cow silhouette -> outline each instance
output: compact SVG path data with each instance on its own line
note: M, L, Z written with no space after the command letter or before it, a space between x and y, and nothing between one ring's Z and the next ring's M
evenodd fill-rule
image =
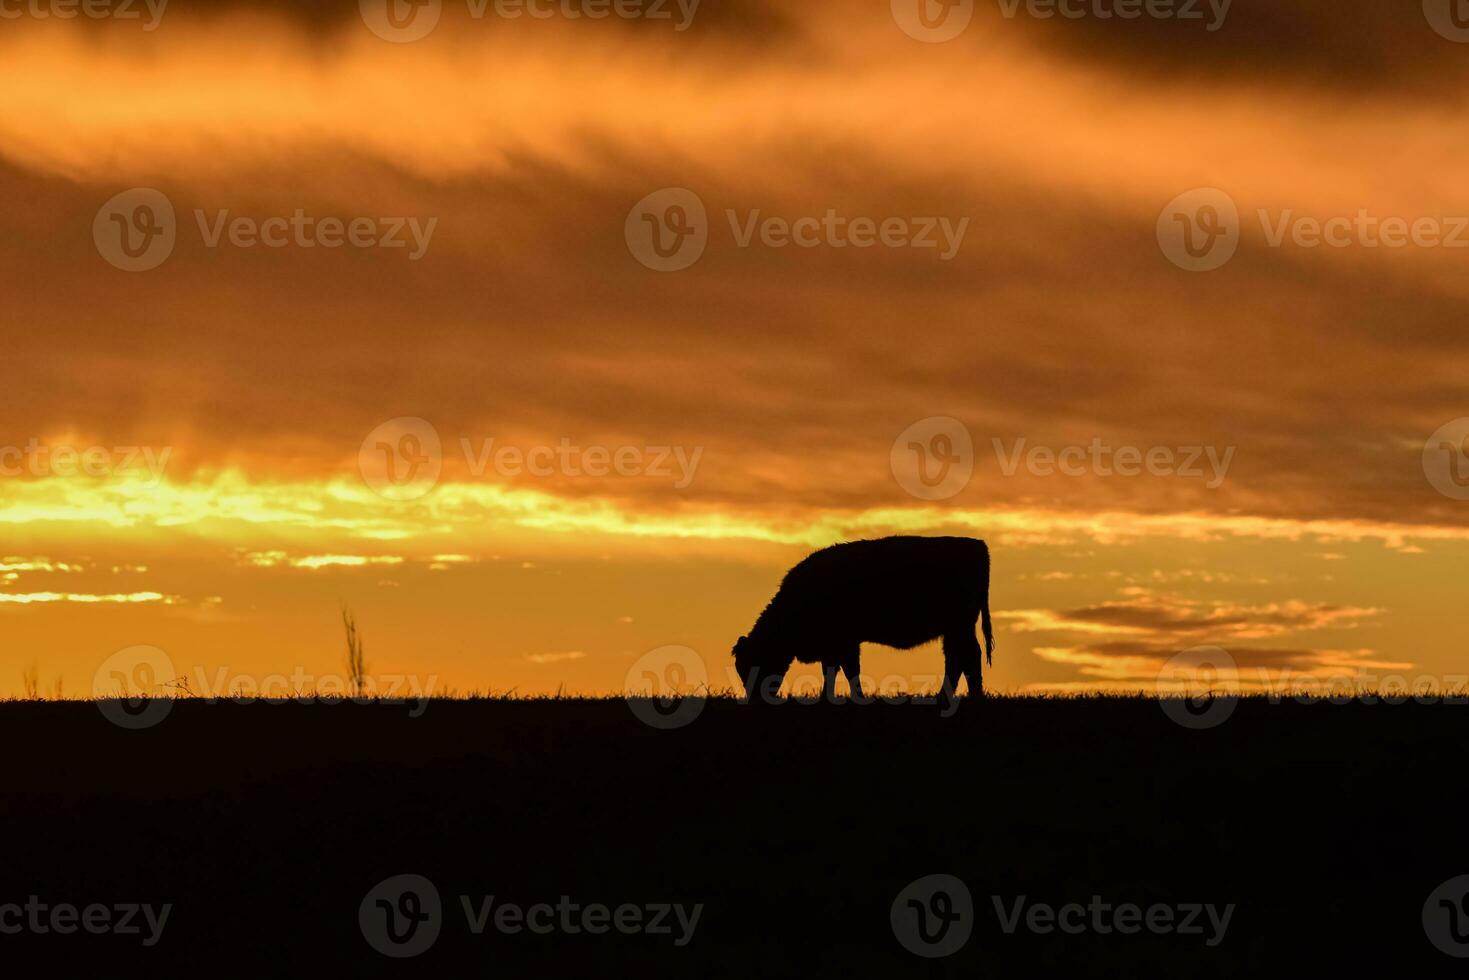
M792 568L748 634L734 644L735 665L749 700L773 700L792 662L823 664L823 698L833 698L837 669L846 676L854 698L860 698L860 644L866 641L906 650L942 636L945 662L944 694L952 699L961 675L967 678L971 695L982 695L981 646L975 635L976 620L982 620L986 662L991 662L994 645L989 605L990 556L985 542L974 538L899 536L838 544L813 553Z

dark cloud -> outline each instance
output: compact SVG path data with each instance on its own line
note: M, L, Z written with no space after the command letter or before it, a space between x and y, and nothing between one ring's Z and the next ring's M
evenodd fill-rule
M475 118L500 106L495 89L425 89L419 112L459 98L466 108L436 129L374 144L345 124L333 133L171 133L155 122L158 148L91 173L78 163L36 164L55 127L30 132L0 176L0 275L15 382L1 397L9 424L22 435L74 427L114 438L178 444L180 464L241 462L261 474L340 471L370 428L393 415L423 415L451 436L699 445L707 449L698 492L708 502L800 509L910 504L887 470L891 440L915 420L943 414L963 419L977 438L977 477L954 505L1202 513L1457 524L1463 515L1424 481L1419 456L1427 433L1466 411L1449 366L1463 357L1466 302L1456 269L1440 256L1269 248L1248 213L1255 205L1317 210L1306 196L1326 187L1351 211L1382 196L1380 169L1352 158L1306 176L1278 166L1320 151L1309 139L1196 176L1228 185L1247 216L1243 246L1233 263L1210 275L1183 274L1160 254L1153 230L1160 206L1188 182L1138 174L1091 130L1059 157L1044 127L1015 142L977 142L960 102L917 99L928 78L893 94L893 106L825 103L851 122L766 101L792 71L815 92L842 88L834 30L803 35L825 54L767 74L734 58L697 116L678 117L680 91L656 86L630 102L585 100L550 136L521 119L508 137ZM410 215L439 219L430 251L414 263L402 251L203 248L194 209L243 215ZM970 219L962 249L950 263L914 249L737 248L724 212L767 215L938 216ZM1088 445L1095 437L1112 446L1233 449L1226 480L1214 489L1203 478L1004 475L992 447ZM89 234L99 204L135 183L163 189L179 208L181 241L167 265L149 274L122 274L99 259ZM621 236L632 202L664 185L693 188L709 206L712 242L702 261L682 274L655 274L635 263ZM1424 159L1423 213L1453 213L1432 189L1451 157ZM1439 129L1405 125L1404 142L1446 152ZM758 24L766 7L748 4L700 8ZM1222 148L1256 137L1237 119L1212 136ZM1275 106L1244 83L1235 94L1264 121ZM556 491L637 495L639 489L575 482ZM567 111L566 93L548 93L528 115ZM1364 126L1384 126L1376 108L1356 102L1347 111ZM575 64L576 46L526 56ZM465 149L464 134L480 125L491 150ZM913 130L891 140L865 114ZM1046 96L1060 106L1072 91L1060 82ZM750 119L731 106L759 103L765 114ZM630 66L659 79L667 62ZM679 502L661 495L640 502L653 509ZM1139 104L1139 119L1171 107Z
M1354 621L1373 615L1375 610L1320 603L1290 602L1256 606L1204 604L1171 598L1148 597L1137 600L1122 600L1049 614L1060 624L1096 625L1168 635L1175 638L1194 636L1201 642L1239 636L1281 635L1329 627L1352 627Z
M1229 647L1226 651L1240 669L1293 669L1319 665L1332 656L1324 651L1304 648L1249 648ZM1086 645L1068 652L1110 658L1145 658L1163 664L1180 653L1176 646L1140 641L1115 641Z
M986 32L1021 34L1039 50L1060 55L1167 90L1217 82L1240 83L1264 93L1280 87L1305 84L1353 97L1377 94L1445 101L1457 98L1444 78L1463 76L1462 48L1433 31L1419 2L1384 3L1379 0L1233 0L1219 30L1206 30L1217 19L1209 0L1171 0L1164 8L1197 10L1201 19L1142 17L1135 19L1056 16L1042 19L1022 14L1010 20L1001 16L999 0L980 1L979 8ZM1115 11L1116 0L1068 0L1068 9Z

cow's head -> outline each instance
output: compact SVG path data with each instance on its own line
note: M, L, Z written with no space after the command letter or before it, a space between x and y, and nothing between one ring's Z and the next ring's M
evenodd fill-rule
M793 658L787 656L783 657L778 650L765 643L746 635L740 637L733 649L736 672L750 702L773 701Z

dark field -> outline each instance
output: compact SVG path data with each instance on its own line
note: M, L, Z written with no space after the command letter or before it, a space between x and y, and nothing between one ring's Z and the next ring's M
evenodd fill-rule
M638 721L623 701L434 701L415 719L405 705L178 703L158 726L131 732L110 724L92 703L0 703L5 768L0 903L173 904L155 946L141 934L0 934L0 957L39 953L55 964L157 965L163 974L260 966L290 976L307 967L437 974L467 968L489 975L770 975L1135 976L1341 975L1411 977L1466 975L1469 962L1439 953L1424 930L1424 903L1443 881L1469 872L1465 815L1469 706L1274 703L1248 699L1218 728L1185 730L1149 699L989 699L943 719L935 706L785 705L755 709L716 699L686 728L659 731ZM459 896L518 905L704 905L687 945L671 912L668 935L471 932ZM1196 934L1095 932L1069 933L1003 932L992 901L1087 905L1095 894L1106 905L1235 905L1221 940L1203 913ZM431 879L444 903L437 940L416 959L392 960L374 951L359 928L358 906L380 880L407 872ZM973 935L952 957L921 960L898 943L888 915L900 891L917 878L942 873L960 877L973 895Z

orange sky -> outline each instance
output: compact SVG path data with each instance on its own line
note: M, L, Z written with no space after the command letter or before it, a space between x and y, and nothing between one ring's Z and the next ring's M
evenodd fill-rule
M0 303L9 370L0 403L0 695L19 692L26 667L78 694L115 650L155 645L194 680L341 673L339 604L356 609L374 673L410 675L437 688L617 691L640 654L672 643L695 649L716 676L788 566L816 545L891 532L975 534L991 542L999 651L989 678L1001 690L1147 686L1172 654L1199 644L1230 649L1249 680L1331 675L1453 679L1469 672L1449 624L1469 562L1469 503L1436 489L1425 469L1424 443L1469 410L1462 374L1469 249L1271 242L1282 220L1428 220L1450 237L1469 204L1464 181L1466 48L1435 33L1417 4L1236 1L1219 31L1180 21L1037 18L980 2L966 31L944 44L910 38L885 4L701 2L686 31L662 20L473 17L453 2L424 39L390 44L367 28L356 4L175 4L149 29L130 21L6 19L0 29L8 97L0 102ZM1164 207L1192 188L1219 188L1237 208L1238 252L1214 272L1185 272L1159 247ZM640 201L682 187L705 210L705 251L680 272L646 268L629 242ZM128 272L108 259L109 201L147 187L173 208L172 249L156 268ZM771 244L760 223L827 217L963 232L946 247ZM1009 465L1021 448L1206 449L1199 476ZM972 444L972 475L937 500L913 494L907 432L931 449L936 417L957 419ZM400 225L404 248L249 243L226 230L233 219L285 229L296 212L379 236ZM383 493L378 444L432 433L434 479ZM938 650L868 654L867 672L919 687L940 670ZM91 473L65 449L97 447Z

